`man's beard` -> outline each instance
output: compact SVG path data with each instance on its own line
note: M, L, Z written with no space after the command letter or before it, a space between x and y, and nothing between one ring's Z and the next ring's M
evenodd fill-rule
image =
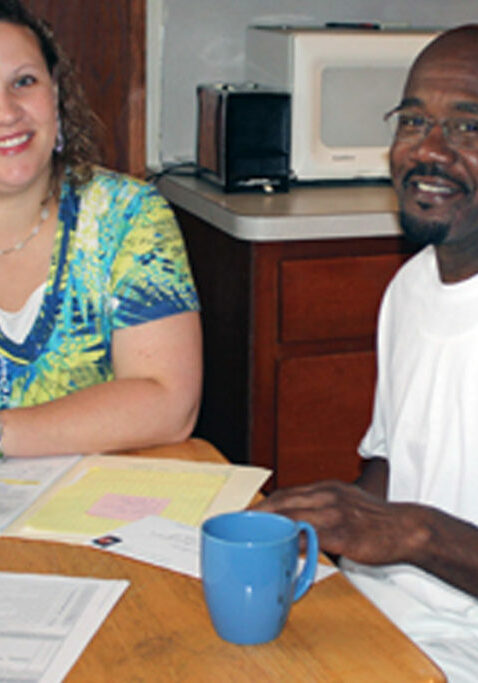
M410 240L421 245L426 245L430 244L439 245L444 241L448 234L451 226L450 223L440 222L429 222L418 219L403 211L399 212L399 221L405 236Z

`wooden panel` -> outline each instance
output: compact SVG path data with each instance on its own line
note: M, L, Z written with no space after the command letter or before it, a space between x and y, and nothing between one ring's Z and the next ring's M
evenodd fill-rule
M285 260L280 265L280 279L282 299L280 326L281 340L285 342L348 338L374 335L379 302L386 285L403 261L405 256L398 254L382 254L384 255L321 259Z
M249 393L250 292L251 288L250 262L250 243L235 240L222 232L213 230L198 218L174 206L185 240L201 303L204 338L204 386L201 410L194 434L213 442L232 462L247 462L249 457L249 432L250 428Z
M58 40L79 69L82 84L92 107L104 125L105 164L113 168L144 176L145 167L145 0L27 0L26 4L51 24Z
M358 475L360 460L356 452L357 446L369 423L375 378L375 364L374 353L370 351L313 357L291 358L280 363L278 375L278 430L277 485L286 486L322 479L336 478L350 482Z
M276 429L276 360L281 351L277 338L279 301L278 272L278 258L284 244L255 244L253 250L253 266L252 270L253 286L252 319L250 344L251 352L251 382L250 459L252 463L270 468L275 471L277 434ZM267 491L276 485L275 476L268 481Z

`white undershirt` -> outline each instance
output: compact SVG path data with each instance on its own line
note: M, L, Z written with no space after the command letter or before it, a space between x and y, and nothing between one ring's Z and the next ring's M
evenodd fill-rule
M28 335L31 330L40 310L46 286L46 282L37 287L20 310L11 312L0 309L0 328L4 334L17 344L21 344Z
M434 247L429 246L408 261L395 277L388 289L381 307L378 338L378 380L372 425L358 448L364 457L383 456L390 461L389 499L396 502L413 502L438 508L473 525L478 525L478 390L478 274L457 283L443 283L440 279ZM476 683L478 679L478 599L413 566L401 564L378 567L364 567L346 562L347 576L404 631L444 669L449 683Z

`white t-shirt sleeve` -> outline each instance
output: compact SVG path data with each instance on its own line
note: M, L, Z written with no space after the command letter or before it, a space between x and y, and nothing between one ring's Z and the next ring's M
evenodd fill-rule
M359 454L364 458L371 458L377 456L387 458L387 448L385 430L383 422L383 416L381 407L379 388L377 384L375 395L372 421L358 447Z
M387 325L387 311L389 307L389 303L391 284L390 282L385 292L380 307L378 319L377 340L377 379L374 398L372 417L371 422L364 436L359 444L358 449L359 454L364 458L380 457L387 458L388 454L385 417L384 397L382 387L385 370L383 360L383 351L386 346L387 342L385 338Z

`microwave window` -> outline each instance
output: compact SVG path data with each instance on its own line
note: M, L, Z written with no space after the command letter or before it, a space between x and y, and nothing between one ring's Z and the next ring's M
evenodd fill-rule
M360 67L348 65L325 68L322 74L321 125L320 138L327 147L387 147L391 141L390 129L383 121L383 115L399 101L408 69L407 67Z

